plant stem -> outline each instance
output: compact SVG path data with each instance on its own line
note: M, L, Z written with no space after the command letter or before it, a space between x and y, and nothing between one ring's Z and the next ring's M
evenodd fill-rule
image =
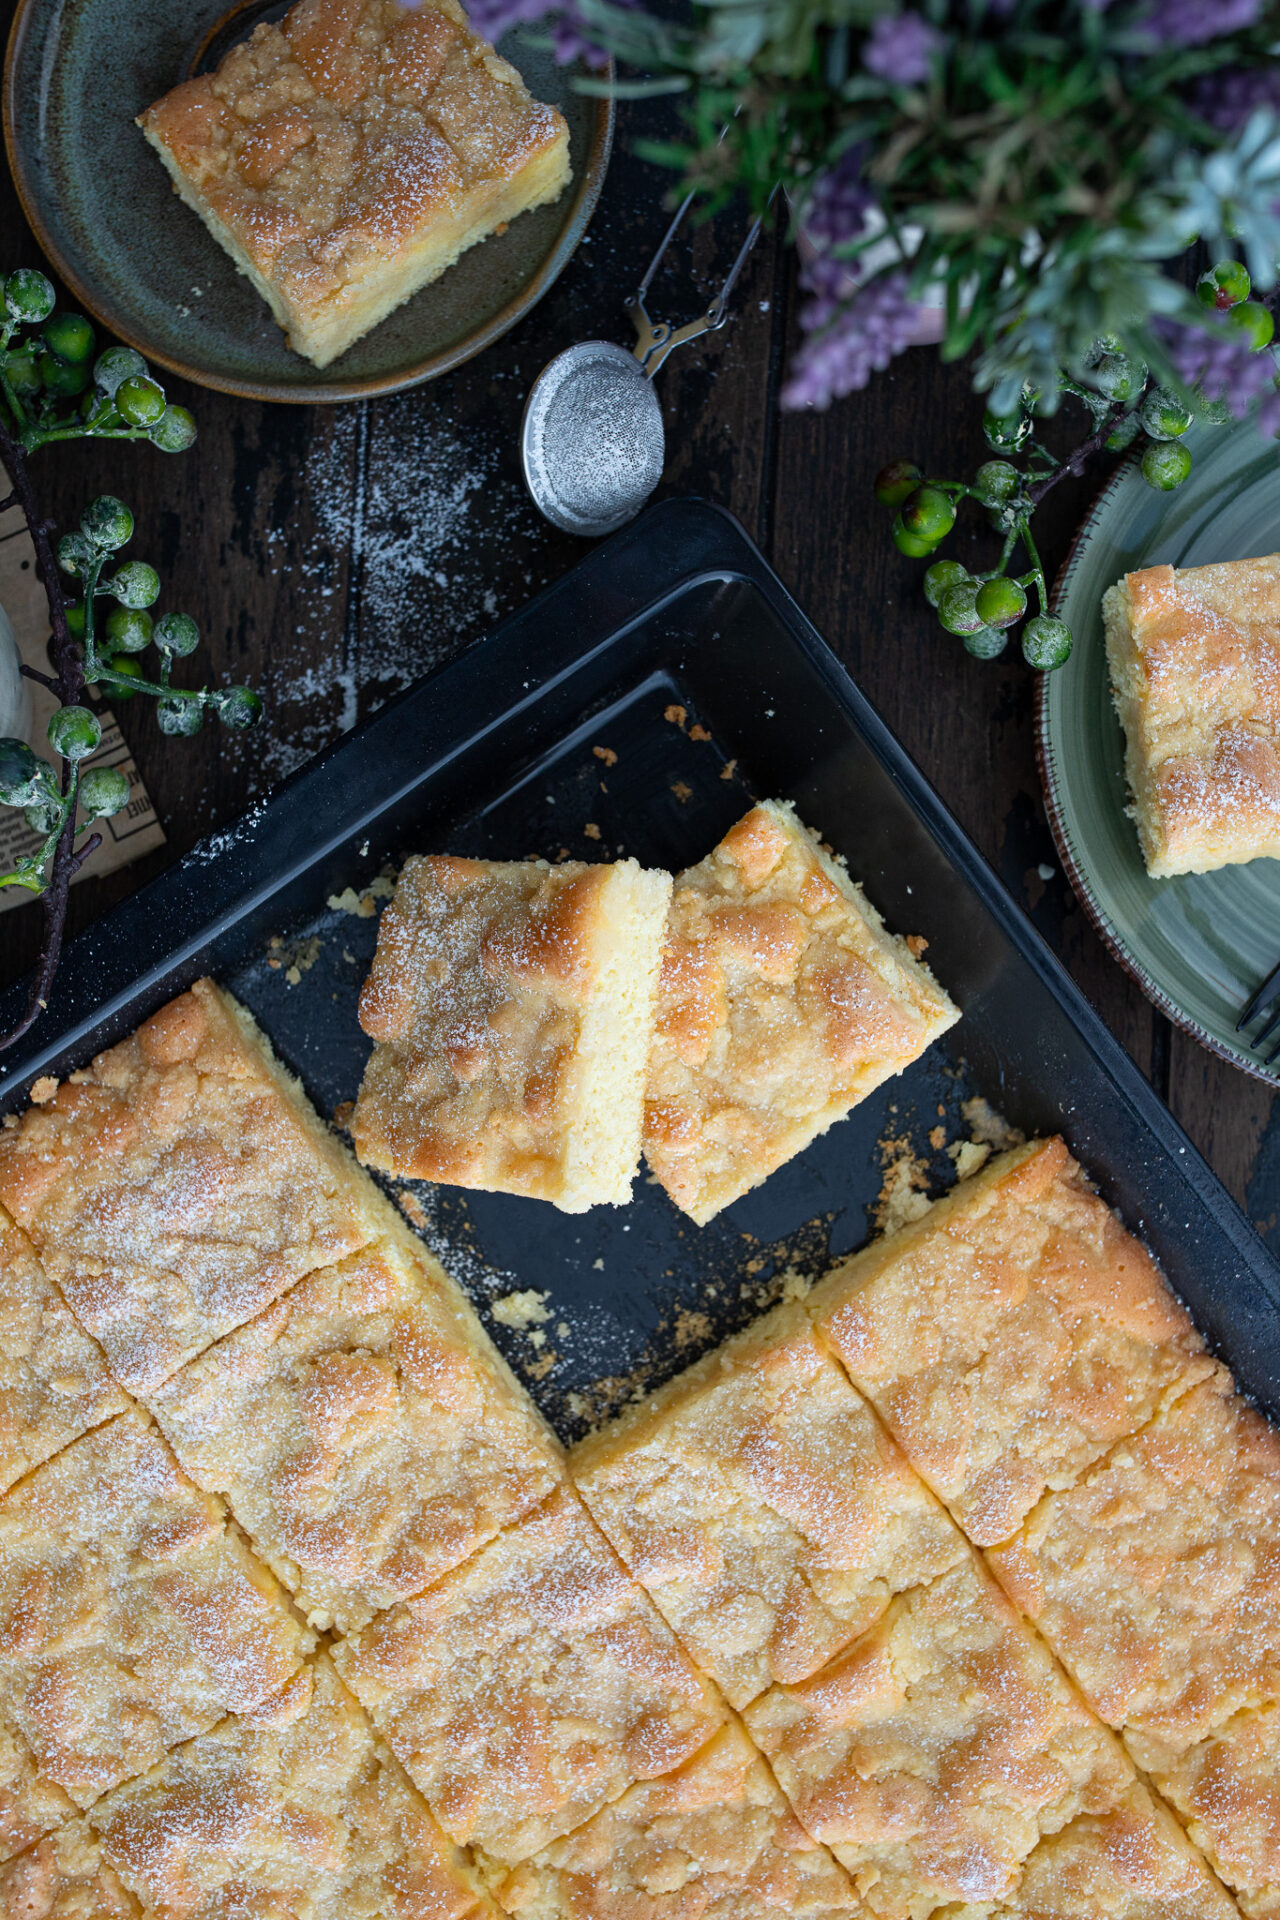
M1080 476L1089 458L1104 447L1107 440L1131 410L1109 408L1096 430L1047 476L1026 489L1033 512L1053 487L1069 473Z

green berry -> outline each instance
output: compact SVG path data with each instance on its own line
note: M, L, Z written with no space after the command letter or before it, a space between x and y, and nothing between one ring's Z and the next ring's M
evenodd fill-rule
M1220 262L1199 277L1196 284L1196 295L1201 304L1212 309L1225 310L1247 300L1252 289L1251 277L1242 263L1232 260Z
M96 557L89 543L81 533L64 535L58 542L57 551L58 564L62 571L77 577L86 577Z
M245 730L253 726L261 717L263 706L260 696L250 688L240 686L223 689L215 695L214 702L215 708L223 724L233 730Z
M88 769L79 782L79 797L85 819L89 820L118 813L129 803L130 784L127 776L119 768L102 768Z
M1182 484L1191 472L1193 459L1186 447L1176 443L1161 442L1149 446L1143 454L1141 462L1142 478L1155 490L1170 491Z
M29 268L19 268L8 275L4 282L4 304L9 316L24 324L33 325L42 323L52 314L56 298L54 287L43 273Z
M951 587L968 583L972 580L969 572L962 564L954 560L939 560L929 567L923 577L923 588L925 596L931 606L937 608L943 593Z
M39 780L42 763L24 740L12 737L0 738L0 803L9 806L26 806L32 798Z
M907 531L934 547L950 532L955 523L956 511L951 497L941 489L926 484L915 488L901 505L900 518Z
M86 630L86 618L85 605L83 601L67 603L64 610L68 631L74 640L83 640Z
M62 312L53 314L42 327L42 337L47 350L68 365L83 366L92 359L95 343L94 331L88 320L79 314Z
M109 581L104 583L107 591L125 607L139 609L152 606L160 594L160 581L154 567L138 561L131 561L124 564Z
M115 406L126 423L136 426L150 426L159 422L165 411L165 398L163 390L155 381L146 376L133 375L121 381L114 395Z
M1260 302L1246 301L1230 308L1226 315L1226 326L1241 335L1251 350L1258 351L1270 345L1274 337L1275 325L1269 309Z
M43 389L55 398L76 398L86 389L90 381L90 370L86 365L65 362L48 351L40 354L37 364Z
M167 735L184 737L193 735L199 731L203 723L203 713L199 700L170 696L157 702L157 719L161 731Z
M197 436L196 422L187 408L176 405L167 405L159 419L152 427L150 437L154 445L162 451L173 453L185 451L193 444Z
M94 384L107 398L113 398L120 384L126 379L147 376L147 363L141 354L132 348L116 346L108 349L98 358L93 371Z
M983 463L974 475L974 488L980 502L987 507L1003 506L1016 494L1021 483L1021 477L1016 469L1006 461L994 460Z
M47 736L52 747L64 759L77 763L95 751L101 740L101 725L94 714L83 706L64 706L55 712L48 723Z
M113 496L103 495L91 502L81 519L81 531L89 542L99 550L110 551L124 546L132 537L134 529L133 515L124 503Z
M42 384L38 358L29 348L9 354L5 369L6 377L13 392L20 397L27 397L41 392Z
M1006 577L997 577L981 584L976 595L975 610L985 626L1000 629L1012 625L1024 615L1027 603L1026 592L1017 581Z
M1119 421L1105 442L1107 449L1120 452L1130 446L1141 430L1141 426L1137 414L1132 414Z
M1037 616L1028 621L1023 629L1021 641L1023 655L1028 664L1035 668L1046 671L1056 669L1066 662L1072 648L1072 635L1065 622L1049 616Z
M154 642L161 651L172 656L185 657L194 651L199 642L199 629L194 619L185 613L165 614L154 626Z
M962 635L973 633L985 624L976 610L978 586L973 580L949 587L942 595L936 608L942 627L953 634Z
M1136 399L1141 392L1148 377L1148 369L1144 363L1129 356L1114 352L1104 352L1089 366L1088 379L1102 396L1114 403L1126 404Z
M962 636L962 642L966 651L975 658L985 660L997 657L1005 650L1008 637L1006 633L984 626Z
M59 800L52 796L37 797L25 810L24 818L27 825L35 833L42 836L50 834L60 823L62 816Z
M892 527L892 536L897 547L906 556L916 558L928 557L934 550L935 542L920 537L908 529L900 514L895 517Z
M1000 415L987 408L983 418L983 433L989 447L997 453L1016 452L1022 449L1032 434L1032 420L1021 412L1005 415Z
M900 459L884 467L877 475L873 484L875 495L880 504L892 508L899 508L909 495L921 484L923 477L920 469L912 461Z
M1144 397L1139 410L1139 416L1142 427L1153 440L1166 441L1178 438L1188 430L1193 420L1193 413L1178 400L1177 396L1162 388L1152 388Z
M106 643L120 654L141 653L150 644L153 636L152 616L144 610L117 604L106 615L104 626Z
M121 652L110 656L108 664L114 673L129 679L141 679L144 672L139 661L131 654ZM135 698L134 690L113 685L110 690L110 698L114 702Z

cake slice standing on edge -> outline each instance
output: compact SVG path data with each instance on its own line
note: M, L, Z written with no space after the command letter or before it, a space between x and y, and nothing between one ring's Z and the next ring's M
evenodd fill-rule
M1153 879L1280 855L1280 561L1279 554L1180 570L1164 564L1129 574L1106 592L1102 602L1113 697L1126 737L1126 772L1144 861Z
M569 177L567 126L559 112L532 99L515 69L470 30L457 0L301 0L280 24L265 20L210 73L185 81L140 116L138 124L172 175L176 189L265 299L295 350L323 368L474 245L521 213L558 197Z
M676 879L663 964L646 1108L645 1155L654 1172L677 1205L701 1225L793 1157L887 1078L908 1066L960 1015L906 941L893 937L840 862L829 855L786 803L767 801L752 809L709 856Z
M351 1124L358 1155L366 1164L399 1175L549 1199L568 1213L628 1201L640 1151L645 1072L671 878L627 860L610 865L503 863L439 856L409 860L381 924L374 963L361 995L360 1023L375 1041Z

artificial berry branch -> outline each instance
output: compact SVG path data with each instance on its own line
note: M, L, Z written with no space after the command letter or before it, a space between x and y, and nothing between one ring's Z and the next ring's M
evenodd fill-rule
M86 765L101 744L102 724L84 700L90 687L120 700L143 694L157 698L160 729L168 734L194 735L208 710L233 730L252 726L262 711L260 698L246 687L188 689L172 686L173 662L192 653L200 640L196 622L185 614L150 615L162 587L155 569L140 561L114 558L132 538L135 520L127 505L110 495L93 500L82 516L79 529L54 543L56 525L41 512L27 461L38 448L79 439L146 440L164 452L182 452L195 441L195 424L187 409L169 404L140 353L113 346L94 359L95 336L87 319L55 310L55 291L43 273L20 268L0 281L0 458L12 486L0 509L20 508L29 532L48 605L50 673L23 664L20 672L59 700L46 730L57 768L19 737L0 737L0 804L21 810L38 844L0 876L0 887L18 886L41 897L45 923L25 1012L0 1040L1 1051L28 1031L44 1008L61 957L71 881L101 840L92 823L122 810L129 803L129 778L117 768ZM151 678L144 675L138 656L154 645L160 661ZM62 574L79 582L79 598L67 601ZM100 620L99 601L112 603Z
M1197 418L1216 423L1231 415L1219 397L1172 364L1155 370L1119 351L1113 339L1099 339L1088 357L1083 381L1061 372L1050 395L1024 387L1018 407L1007 416L987 411L982 428L994 458L980 465L971 483L927 478L912 460L894 461L877 475L874 492L881 503L894 510L893 537L901 552L916 559L931 556L954 527L960 503L969 499L981 507L1004 542L997 566L977 574L956 560L936 559L923 574L923 590L945 630L959 637L970 655L987 660L1004 652L1011 629L1023 621L1020 646L1027 663L1044 672L1061 666L1071 654L1072 634L1052 613L1047 583L1031 529L1033 517L1048 493L1069 474L1079 476L1095 454L1124 451L1144 436L1139 465L1142 476L1155 490L1169 491L1184 483L1192 468L1191 453L1180 441ZM1268 355L1274 399L1274 320L1270 301L1252 300L1250 274L1241 263L1227 259L1200 276L1196 291L1201 303L1220 315L1223 332L1248 353ZM1064 396L1082 405L1092 418L1092 432L1059 459L1035 437L1036 418L1056 411ZM1025 571L1009 571L1019 547L1027 557ZM1031 590L1038 609L1027 618Z

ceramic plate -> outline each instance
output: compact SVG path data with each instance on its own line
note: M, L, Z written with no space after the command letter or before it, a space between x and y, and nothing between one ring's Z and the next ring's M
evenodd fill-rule
M1159 562L1181 567L1267 554L1280 549L1280 446L1246 426L1200 430L1189 440L1195 463L1190 478L1172 495L1150 490L1134 465L1124 467L1103 492L1078 536L1055 592L1055 608L1076 636L1067 666L1041 679L1038 696L1039 756L1048 814L1065 871L1101 936L1159 1009L1205 1045L1263 1080L1280 1086L1280 1063L1268 1068L1234 1030L1241 1010L1259 983L1280 963L1280 861L1269 860L1156 882L1147 876L1126 806L1122 732L1111 702L1100 603L1103 592L1123 574Z
M200 384L251 397L301 402L341 400L404 388L443 373L475 354L514 324L552 284L580 241L600 191L612 137L612 104L574 91L574 75L517 28L500 48L521 72L534 96L559 107L569 124L572 179L558 202L518 217L504 234L486 240L323 371L291 352L266 306L194 215L179 202L160 163L133 123L134 116L197 66L207 48L219 54L263 15L278 17L284 8L250 0L229 12L226 0L20 0L10 38L4 79L4 128L10 165L29 223L59 275L103 326L157 363Z

